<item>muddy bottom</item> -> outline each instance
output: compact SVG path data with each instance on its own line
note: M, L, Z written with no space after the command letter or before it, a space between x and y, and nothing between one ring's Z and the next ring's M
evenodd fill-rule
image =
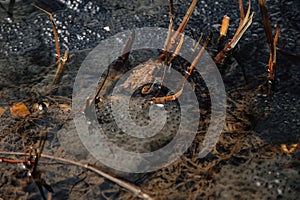
M84 144L75 120L78 115L88 112L83 107L72 109L75 79L84 61L96 46L103 40L123 31L146 27L159 27L168 28L169 20L169 12L168 1L77 1L54 1L50 4L46 1L36 1L25 0L16 2L13 8L13 18L8 18L9 1L0 1L0 71L0 166L0 199L43 199L40 187L46 197L52 189L51 199L140 199L137 193L88 169L82 163L94 167L137 187L154 199L297 199L300 194L299 168L300 162L299 140L300 114L300 98L299 85L300 81L299 58L300 42L298 1L274 1L271 6L269 0L267 5L272 25L277 24L281 29L278 46L275 84L271 94L267 95L267 67L269 51L262 24L259 7L256 1L252 2L252 9L255 13L253 22L233 52L222 65L218 65L226 90L226 117L224 126L216 144L203 159L198 156L211 120L210 94L200 75L193 75L188 81L193 87L200 105L197 109L180 107L177 100L158 104L157 109L165 109L168 115L166 122L159 134L146 141L125 134L131 127L120 128L114 119L110 95L116 80L110 77L95 105L96 110L91 119L86 119L87 130L92 130L100 124L111 142L128 151L142 153L155 151L170 143L180 125L180 111L186 109L191 113L200 110L199 117L189 119L183 126L188 135L192 124L196 124L198 128L191 143L181 156L174 160L167 154L152 160L159 162L169 160L173 161L156 170L146 173L133 173L118 171L107 166L93 155ZM219 50L216 44L223 15L228 14L231 19L227 41L232 37L239 22L238 2L219 1L199 1L185 31L186 35L196 40L203 31L205 39L210 30L214 35L206 51L213 59ZM131 97L130 112L133 120L140 126L146 126L154 119L163 119L164 116L147 114L152 111L143 100L155 96L173 95L177 92L166 89L152 94L142 95L138 92ZM63 75L56 86L51 86L55 73L55 46L49 17L44 13L31 6L33 2L53 13L59 36L62 54L67 48L74 57L65 66ZM116 77L122 77L126 72L151 58L156 58L161 53L156 51L133 51L123 68L117 65L109 71ZM49 156L53 159L42 156L37 165L37 171L41 175L29 174L30 170L22 162L30 157L12 154L34 151L45 140L44 154ZM135 160L109 153L110 145L104 144L102 148L107 157L115 156L116 162L127 163L133 169L138 169L148 161ZM179 25L189 5L189 1L175 1L174 5L175 19L175 28ZM11 109L16 102L23 102L31 113L25 117L14 115ZM189 62L174 60L173 68L182 73ZM118 111L123 112L124 97L120 97L114 101ZM89 72L84 83L96 84L92 81L97 72ZM104 73L97 79L99 86L105 78ZM77 163L59 162L60 157ZM159 88L159 84L152 80L155 89Z

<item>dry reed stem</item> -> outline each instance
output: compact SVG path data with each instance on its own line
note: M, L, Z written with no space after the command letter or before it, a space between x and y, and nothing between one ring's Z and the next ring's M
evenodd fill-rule
M54 21L52 14L44 9L34 4L31 5L38 9L42 11L48 15L51 23L52 25L53 32L54 36L56 49L57 58L58 62L61 58L60 48L59 43L59 39L56 27Z
M190 6L183 19L181 24L179 26L177 30L171 38L166 37L168 38L167 39L165 43L165 47L162 53L159 57L158 60L161 61L164 59L168 57L169 52L173 47L173 46L176 42L178 38L185 28L194 10L197 3L197 0L193 0ZM170 29L170 26L169 27Z
M174 11L173 0L169 0L169 7L170 11L169 15L170 19L170 22L168 30L167 38L164 45L164 50L168 52L169 51L168 46L168 45L170 42L171 37L173 29L174 29Z
M31 5L44 12L48 15L51 22L54 35L54 37L56 49L57 63L56 62L57 68L55 75L55 76L52 82L52 86L56 84L58 81L64 69L64 67L67 61L71 59L74 56L72 55L69 56L69 52L67 49L65 52L62 58L61 55L59 43L59 39L57 31L52 14L44 9L34 4Z
M224 58L226 57L226 53L234 48L242 37L245 32L249 27L252 23L254 12L250 13L251 5L251 4L250 0L249 0L248 7L246 15L244 15L242 0L239 0L239 6L241 15L241 19L238 27L232 39L231 40L224 48L221 52L219 52L215 59L215 63L221 63Z
M170 95L162 97L155 97L150 100L154 103L162 103L175 100L179 98L183 91L183 87L186 80L187 80L194 70L199 60L203 54L211 39L212 35L211 33L210 33L197 55L194 59L189 69L186 74L179 83L178 82L177 88L181 88L179 91L172 95ZM181 48L182 44L177 45ZM183 43L183 38L182 41L179 43Z
M270 55L268 65L268 80L269 78L268 85L268 94L270 94L271 86L273 83L275 79L275 75L276 57L276 47L278 40L280 32L280 30L278 26L273 40L273 38L272 29L270 23L269 16L267 10L266 5L264 0L258 0L260 8L262 19L263 26L270 51Z

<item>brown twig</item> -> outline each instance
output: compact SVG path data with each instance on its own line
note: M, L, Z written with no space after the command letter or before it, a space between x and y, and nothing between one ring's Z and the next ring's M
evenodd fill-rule
M202 40L204 34L202 32L201 34L195 45L193 49L193 51L196 51L198 47L200 44L200 43Z
M197 64L199 60L202 56L206 48L210 42L210 41L212 37L212 33L210 33L204 43L202 47L197 55L193 61L189 69L189 73L185 76L186 80L191 74L195 68L195 67Z
M178 56L183 45L184 39L184 34L181 34L180 36L180 40L173 54L172 55L172 56L168 62L168 64L172 62L172 60L173 60Z
M125 188L133 193L138 197L142 198L143 199L152 200L152 199L149 195L145 193L138 187L134 185L119 179L105 172L94 167L89 164L85 164L75 161L63 158L61 158L45 154L41 154L41 157L49 159L58 161L64 163L66 163L74 165L87 169L96 173L101 176L102 176L111 181ZM18 152L7 152L1 151L0 154L3 155L15 155L24 156L29 155L28 153ZM0 162L4 162L6 158L0 158Z
M71 59L74 56L72 55L69 56L69 52L67 49L65 52L62 58L61 55L59 42L59 39L57 31L52 14L44 9L34 4L32 4L34 7L42 11L48 15L51 22L54 36L55 44L56 48L57 64L57 68L55 76L52 82L52 85L55 85L58 81L64 69L64 67L67 61Z
M60 60L61 56L59 43L59 39L55 23L54 24L54 20L52 14L44 9L34 4L31 5L38 9L42 11L48 15L51 23L52 25L53 32L55 41L56 50L57 60Z
M210 33L207 37L203 45L197 55L194 59L190 67L189 68L188 72L186 74L182 79L177 86L177 88L183 87L182 86L184 83L190 76L193 72L199 60L202 56L209 43L210 42L212 37L212 33Z
M241 20L244 20L245 17L243 5L243 0L239 0L239 7L241 18Z

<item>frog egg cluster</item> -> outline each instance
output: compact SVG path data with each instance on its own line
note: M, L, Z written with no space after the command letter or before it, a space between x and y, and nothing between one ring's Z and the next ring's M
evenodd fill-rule
M297 189L299 185L299 180L293 178L299 176L297 171L292 168L286 168L284 162L288 162L286 157L279 157L277 158L269 159L258 162L251 162L245 165L237 166L225 166L217 176L218 183L218 187L213 188L209 189L214 192L218 198L225 199L231 198L252 199L257 199L261 198L268 199L284 199L288 197L290 199L297 199Z
M67 9L62 11L62 10L52 13L57 30L62 53L66 48L74 51L94 47L100 40L105 38L111 34L109 30L103 27L110 27L110 11L92 2L86 3L82 1L67 1L65 4L67 5ZM55 44L52 26L48 15L37 10L35 13L23 19L14 19L6 18L0 25L0 41L3 47L0 51L0 56L2 57L16 54L21 55L32 50L39 48L41 43L54 48L51 54L55 54Z
M155 136L144 139L135 138L129 135L131 133L125 133L119 128L114 119L113 112L111 106L110 101L106 101L97 111L97 115L98 121L104 133L110 140L114 144L125 150L129 151L138 152L147 152L157 150L165 145L172 140L178 130L180 123L180 108L174 102L170 102L163 106L167 113L167 120L163 128L160 132L156 133ZM136 107L131 109L131 115L132 119L136 122L136 126L146 126L149 124L149 120L146 115L140 114L140 108ZM140 104L141 99L133 99L135 104ZM134 130L136 127L126 127L127 130ZM120 103L113 106L116 106L122 104L122 99L119 99ZM121 108L118 114L122 114ZM151 106L156 106L155 104ZM159 114L155 116L160 116Z
M26 25L25 23L19 22L15 22L8 18L7 17L0 25L0 43L2 44L2 48L0 50L0 57L7 56L11 53L14 54L21 54L25 53L25 52L33 49L40 45L40 42L36 39L35 38L37 35L36 29L34 26L30 25Z

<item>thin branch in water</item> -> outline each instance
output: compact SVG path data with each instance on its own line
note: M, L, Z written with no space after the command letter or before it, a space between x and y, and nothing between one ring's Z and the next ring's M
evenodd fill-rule
M59 43L59 39L55 23L54 24L54 20L52 14L44 9L34 4L31 5L45 13L49 16L50 22L51 22L54 36L56 49L57 60L59 61L61 58L60 48Z
M207 37L202 47L197 55L193 61L190 67L189 72L189 77L193 71L199 60L202 56L205 50L210 42L212 37L212 33L210 33ZM187 76L186 78L188 78Z
M179 54L183 44L184 40L184 34L181 34L180 36L180 40L175 50L175 51L172 56L168 62L169 65L173 59L174 60Z
M240 12L241 20L244 20L245 17L243 5L243 0L239 0L239 8Z
M130 54L131 48L132 50L132 45L134 41L135 37L135 33L133 30L125 45L122 51L122 55L117 59L121 60L121 66L112 66L112 64L109 65L107 71L106 75L105 75L104 79L101 84L98 88L93 98L94 99L88 99L87 102L86 109L88 109L92 104L92 103L96 102L96 101L99 97L100 93L102 90L110 74L111 67L122 67L124 66L126 61L127 61Z
M89 164L85 164L75 161L63 158L61 158L45 154L41 154L41 157L49 159L58 161L64 163L66 163L78 166L89 170L94 172L103 177L125 188L133 193L138 197L142 198L143 199L152 200L152 199L149 195L144 192L138 187L130 183L126 182L111 175L101 170L94 167ZM5 152L1 151L0 154L1 155L17 155L22 156L29 155L28 153L18 152ZM4 161L6 159L4 158L0 158L0 161Z
M61 76L62 73L64 69L64 67L67 61L71 59L74 55L70 55L69 57L69 52L67 49L65 52L62 58L61 55L60 47L59 43L59 39L56 27L52 14L44 9L34 4L31 5L40 10L48 15L51 22L54 36L55 44L56 48L57 64L57 69L55 75L55 76L52 82L52 86L56 84Z

